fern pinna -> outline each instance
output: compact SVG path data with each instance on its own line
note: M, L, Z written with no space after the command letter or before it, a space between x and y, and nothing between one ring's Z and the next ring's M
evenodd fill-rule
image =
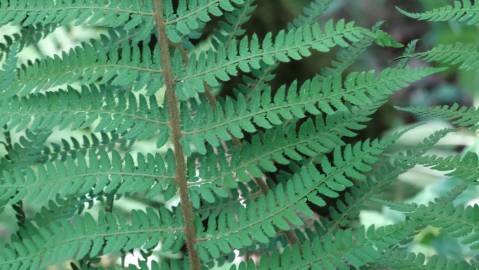
M0 0L0 29L15 28L13 33L1 32L0 51L3 65L0 74L0 123L3 128L2 144L6 151L1 159L0 204L2 212L10 212L16 220L15 232L0 247L0 269L46 269L53 266L70 269L336 269L477 269L477 261L439 256L429 258L408 251L414 237L428 226L434 226L458 239L463 246L478 250L477 221L479 208L461 208L451 202L478 178L469 175L448 194L426 205L405 204L381 200L381 193L396 182L398 176L419 164L463 176L468 165L477 166L477 155L445 159L429 155L429 150L451 130L438 131L413 148L395 151L394 145L403 132L392 133L383 138L360 140L356 137L393 93L444 69L429 67L412 68L402 61L382 70L355 70L349 69L367 48L374 46L402 47L377 25L369 29L343 19L322 21L318 19L329 6L330 0L313 0L300 15L280 31L263 35L247 33L243 25L252 15L260 0L202 0L182 1L156 0L64 0L48 1ZM95 30L98 36L56 56L23 62L17 58L24 49L36 44L59 28L72 25ZM319 74L305 81L294 81L274 88L270 85L278 65L337 50L337 57ZM377 228L358 225L359 212L371 204L388 206L401 213L403 219L393 224ZM461 45L434 48L430 53L413 53L409 47L404 56L456 64L471 68L478 63L459 53L441 57L441 51L462 50ZM455 15L413 15L425 19L459 19L472 23L477 21L466 11ZM461 115L443 113L462 123L473 124L473 111L459 111ZM470 9L472 4L466 1L454 8ZM136 265L127 265L133 254L138 261ZM215 28L214 34L203 31L207 26ZM125 208L125 201L139 206ZM453 12L452 7L439 12ZM226 95L222 89L233 88Z

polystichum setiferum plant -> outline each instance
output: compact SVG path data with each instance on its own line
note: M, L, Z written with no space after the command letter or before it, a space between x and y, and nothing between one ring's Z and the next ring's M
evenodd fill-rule
M391 151L401 132L383 138L360 141L355 137L393 93L443 69L430 67L412 68L405 61L411 56L456 63L463 55L453 60L433 52L443 50L453 51L459 47L438 47L427 53L415 54L410 45L401 60L382 70L350 71L349 67L371 46L401 47L378 24L370 29L344 19L319 23L318 19L329 4L330 0L315 0L283 30L265 35L247 34L243 27L260 1L246 0L193 0L172 2L165 0L60 0L50 1L0 0L0 25L20 27L16 33L2 36L1 50L3 68L0 74L0 123L5 135L2 141L6 154L1 158L0 205L3 210L14 209L18 229L0 249L0 269L46 269L51 266L66 266L75 269L123 269L126 256L135 252L143 269L401 269L477 269L477 261L443 256L427 257L409 252L408 245L420 231L431 226L458 239L461 244L475 250L479 249L478 227L479 207L464 208L451 202L478 178L476 154L445 158L428 155L428 150L451 130L438 131L413 148ZM418 163L464 177L447 195L425 205L380 200L380 193ZM72 25L104 31L101 38L83 43L60 56L18 65L17 55L24 47L34 44L57 28ZM314 52L327 53L338 51L336 58L317 75L303 82L290 82L280 87L270 87L277 65L306 58ZM392 207L404 216L396 223L378 228L358 226L359 211L370 204ZM53 143L48 138L81 130L84 138L63 138L60 143ZM141 203L140 209L126 211L120 205L126 201ZM32 214L25 210L32 205L42 210ZM226 94L221 92L228 82L234 89ZM213 24L215 33L203 31L204 27ZM120 259L105 266L107 256ZM149 141L150 149L136 147Z

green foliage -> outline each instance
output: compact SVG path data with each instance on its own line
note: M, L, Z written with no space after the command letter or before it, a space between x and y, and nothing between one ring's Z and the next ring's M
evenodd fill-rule
M411 255L410 248L424 229L433 227L455 239L465 248L477 252L479 244L478 207L455 206L451 202L479 178L477 155L441 157L428 153L451 129L435 132L414 147L396 149L397 139L407 131L397 132L372 140L360 133L392 95L422 79L440 72L445 68L407 66L407 60L413 57L469 70L478 68L477 48L466 44L440 45L427 52L415 52L415 42L410 43L399 62L381 70L360 66L350 69L368 48L401 48L401 44L380 28L381 22L368 29L342 19L320 23L319 17L329 8L330 0L315 0L305 7L300 15L277 33L248 33L244 27L261 1L248 0L136 1L131 0L79 1L66 0L48 1L0 0L0 27L18 27L18 32L2 35L0 47L0 124L2 128L0 166L0 211L13 217L16 228L0 246L0 270L43 269L68 265L72 269L137 269L124 263L135 254L141 269L351 269L391 268L396 269L476 269L477 259L461 257ZM385 200L382 196L398 177L418 165L422 165L459 179L460 183L442 198L425 205ZM36 44L57 29L71 26L95 30L99 37L76 44L74 48L51 57L21 62L25 47ZM312 53L333 55L331 63L310 79L288 81L276 88L276 68L282 64L311 57ZM476 110L454 106L449 107L404 109L425 116L443 117L460 126L476 128L479 118ZM475 2L465 1L454 6L420 14L406 14L424 20L453 20L476 24ZM361 225L360 212L369 208L377 209L388 206L402 216L383 227Z
M475 263L472 265L466 262L462 261L458 261L440 256L434 256L430 258L426 258L423 254L416 255L412 253L399 252L395 250L391 250L386 253L383 257L383 262L378 263L378 265L387 266L392 266L396 269L401 270L417 270L421 269L430 270L470 270L477 269L477 264Z
M221 140L230 140L234 137L243 139L244 131L251 133L256 131L255 125L265 129L270 129L274 126L280 125L286 121L305 117L307 113L315 115L323 113L329 115L339 111L348 111L346 104L358 105L372 103L382 100L390 94L412 82L437 72L437 69L387 69L378 74L374 71L348 74L344 84L339 76L332 76L325 78L319 76L307 81L298 87L296 81L289 86L281 86L273 96L270 88L258 90L258 94L251 100L240 94L235 100L228 98L224 101L220 101L214 111L205 103L201 104L194 118L183 120L189 128L185 129L183 140L184 145L193 144L199 153L207 153L202 141L207 142L214 147L218 147Z
M427 207L423 206L417 209L410 217L419 223L427 223L432 226L440 228L442 232L452 237L460 238L461 243L474 250L479 249L479 239L477 234L479 233L477 226L476 227L479 211L478 207L457 208L451 205L440 207Z
M241 265L238 269L312 269L316 268L321 269L346 269L350 267L360 268L368 263L381 259L381 252L385 247L393 245L399 242L399 241L410 228L398 226L394 226L376 230L372 227L366 231L360 228L354 236L350 230L337 232L335 235L322 240L317 238L303 243L300 248L298 244L287 249L281 254L275 254L270 257L262 258L258 267L251 263ZM322 244L323 241L328 243L326 246Z
M231 12L236 9L235 5L243 4L246 0L201 0L186 2L188 1L180 1L176 10L173 9L172 1L168 0L165 4L166 21L165 22L167 26L167 35L173 42L177 42L181 41L182 37L188 35L194 30L198 29L202 23L210 22L213 16L220 17L226 12Z
M1 100L2 116L0 121L1 125L5 125L10 130L21 130L27 127L32 130L40 129L51 130L55 127L62 129L80 129L92 126L93 122L100 120L95 126L95 131L124 133L125 138L149 139L155 134L161 133L158 144L163 145L168 136L166 114L160 107L154 97L136 96L131 93L114 90L110 87L98 87L94 85L82 87L81 91L71 88L65 91L50 92L43 94L34 94L27 97L15 97Z
M299 26L311 24L317 21L317 20L327 9L331 3L333 1L329 0L312 0L309 5L305 6L302 12L302 14L297 17L289 24L289 28L299 27Z
M251 17L256 7L256 0L245 0L238 9L235 9L234 11L226 13L218 24L218 28L216 34L212 38L212 42L217 42L217 46L223 45L226 49L236 39L241 38L246 32L246 30L242 28L242 25L246 23Z
M401 13L407 16L415 19L432 21L435 22L451 21L455 21L472 25L477 25L479 22L479 9L478 11L479 3L475 0L455 0L453 5L449 5L428 11L420 13L414 13L405 11L399 8L398 9Z
M429 108L419 107L413 107L401 108L402 110L410 112L425 118L441 118L450 121L454 124L460 127L464 127L469 128L476 130L479 122L479 114L476 108L464 106L461 106L456 103L450 106L446 105Z
M127 86L131 86L133 91L138 91L146 88L147 95L153 95L163 85L159 55L159 50L157 46L152 50L145 45L141 47L136 45L129 44L128 42L119 44L106 41L102 42L98 41L94 41L91 45L86 44L82 47L78 47L64 54L60 57L48 58L43 59L23 67L18 71L18 75L10 89L19 95L25 95L36 92L42 92L50 88L75 83L81 83L87 85L94 83L103 85L108 84L116 87Z
M0 265L1 269L17 269L32 266L41 269L57 263L72 259L80 259L86 257L94 257L100 254L122 251L127 251L139 247L147 249L154 248L161 240L163 250L176 250L181 247L182 235L181 226L171 213L163 209L158 213L149 208L147 212L139 211L130 212L131 221L120 215L101 213L96 221L90 214L75 217L71 220L62 220L49 226L41 227L31 226L28 231L30 235L25 235L18 239L14 239L2 252Z
M429 62L436 62L445 65L456 66L461 69L469 71L470 70L479 70L479 65L478 61L479 51L477 45L473 44L455 43L457 44L449 44L439 45L426 52L422 52L414 54L410 54L409 57L416 57Z
M252 35L251 38L245 37L227 47L221 46L213 50L208 51L191 60L183 75L179 76L180 85L177 86L183 91L179 94L179 98L187 98L192 96L197 92L204 92L204 82L213 87L219 86L220 82L230 80L232 76L238 75L239 71L247 73L261 68L262 64L269 66L293 60L298 60L310 56L312 49L322 52L328 52L335 46L348 47L351 42L357 42L361 37L372 34L367 30L357 26L352 22L346 22L340 19L338 22L328 21L322 30L319 24L307 25L280 32L274 36L270 32L260 41L257 35Z
M324 158L319 162L324 173L323 175L311 164L304 166L285 184L280 184L264 195L248 203L246 207L235 210L235 208L223 210L217 217L209 217L210 222L218 221L214 223L209 223L206 235L199 238L206 241L198 246L199 252L205 246L214 257L219 256L219 252L231 252L232 248L243 248L250 245L256 241L262 243L268 243L270 238L276 235L275 228L282 230L290 230L291 226L298 227L304 226L301 216L313 218L314 214L306 202L322 207L326 205L325 198L337 198L340 192L353 185L352 178L360 181L365 179L365 173L372 169L370 165L376 161L378 156L392 140L387 140L383 142L378 141L359 143L353 146L347 145L343 151L339 148L335 148L333 163ZM235 217L244 217L235 222Z
M321 154L328 153L338 145L344 145L342 137L353 137L357 134L353 131L364 128L364 123L369 121L371 112L355 110L355 111L336 114L328 117L324 120L319 117L314 121L310 120L302 124L298 132L294 131L298 122L294 122L287 126L282 126L253 136L250 143L246 143L240 147L231 147L231 153L232 159L228 162L225 153L205 155L191 158L202 164L211 164L206 171L201 170L197 173L194 168L190 170L193 180L191 184L192 191L197 191L206 201L215 202L213 194L224 198L224 188L238 188L237 182L249 182L256 178L262 177L269 172L276 172L279 165L285 165L293 161L301 161L308 157L313 158ZM199 198L192 194L192 201L194 206L199 207L200 203Z
M150 1L141 1L140 4L136 1L132 0L115 0L106 2L102 1L87 0L76 2L65 0L52 2L36 1L30 1L27 3L23 1L14 1L2 0L0 3L0 25L10 24L26 26L47 25L85 25L99 27L115 28L120 27L126 31L135 31L138 33L137 40L140 40L149 35L154 30L154 22L153 3ZM178 22L171 22L175 26Z
M26 170L3 171L1 187L3 191L0 201L8 200L7 203L15 203L22 200L38 205L42 205L49 200L53 200L58 196L65 198L75 195L81 195L92 192L93 196L102 192L121 194L132 192L145 192L156 189L152 187L159 181L163 184L173 178L172 168L167 168L161 156L146 156L140 155L136 157L139 164L135 165L132 156L128 155L122 158L115 150L110 153L111 159L105 151L89 152L74 158L68 158L64 161L54 161Z

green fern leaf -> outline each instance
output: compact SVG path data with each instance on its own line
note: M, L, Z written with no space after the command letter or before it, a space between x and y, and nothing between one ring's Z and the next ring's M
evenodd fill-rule
M342 137L354 137L355 131L365 127L365 123L369 120L369 115L373 113L374 109L368 110L358 109L351 112L334 114L323 120L320 116L314 121L308 121L302 124L297 133L295 129L297 124L293 123L286 128L282 126L253 136L250 143L243 145L239 148L233 147L228 155L232 158L228 162L225 153L214 154L199 157L195 163L204 164L204 170L191 169L195 176L191 178L191 199L194 206L199 207L201 198L206 200L205 195L214 194L221 197L225 194L223 189L236 188L239 182L248 182L255 178L263 177L266 172L273 172L277 170L277 166L289 164L291 160L299 161L308 157L312 157L329 152L337 146L344 144Z
M101 42L95 42L91 45L86 45L82 47L78 47L67 53L64 53L61 57L47 58L30 65L21 67L18 72L18 76L11 87L10 91L19 95L25 95L36 92L44 91L54 87L79 83L86 85L95 83L121 87L129 86L134 91L145 89L148 95L153 95L161 88L164 82L161 73L159 49L157 45L152 51L145 45L141 47L127 43L116 44L106 41Z
M366 202L371 201L376 195L381 193L387 187L393 184L399 175L407 171L412 168L417 164L421 164L421 160L427 158L422 156L428 151L441 139L448 134L452 130L444 129L436 132L424 139L421 143L405 153L401 153L395 154L391 157L368 176L368 182L363 183L359 186L354 186L342 196L345 199L337 200L335 207L329 207L329 218L326 220L322 219L322 225L320 229L321 235L329 235L346 226L349 225L350 221L356 219L361 209L365 206Z
M232 42L241 37L246 33L246 30L242 28L242 25L246 23L251 17L253 13L256 8L256 0L244 0L240 7L231 12L225 14L222 19L218 24L218 29L212 38L212 41L215 47L223 46L227 49Z
M351 230L339 231L334 236L330 236L325 239L316 238L304 241L301 246L295 245L284 250L281 254L275 253L271 256L266 257L262 257L258 266L251 262L243 263L237 268L233 265L232 270L240 269L245 270L259 269L264 270L269 269L273 270L280 269L348 269L352 267L358 269L368 263L374 262L381 259L381 251L386 248L399 242L408 232L412 231L411 227L400 225L394 225L375 229L371 226L368 230L362 229L353 234Z
M74 137L67 139L63 139L58 143L54 142L47 144L46 143L52 133L39 130L35 132L27 129L24 136L20 136L17 143L14 143L6 156L0 160L0 164L5 171L9 168L23 168L40 163L42 164L48 161L59 160L64 160L70 157L74 158L78 155L90 151L95 151L99 150L106 151L110 151L121 148L128 148L134 142L126 139L115 133L101 133L97 135L94 133L82 136L81 140Z
M19 228L18 235L29 235L30 230L34 230L38 227L40 228L44 227L48 227L58 223L64 220L71 220L71 218L82 213L86 209L85 204L92 205L92 201L85 198L74 198L72 199L60 199L56 202L50 201L47 206L43 207L36 213L34 217L27 221L25 225Z
M0 159L0 165L3 170L7 170L15 168L22 168L30 166L36 163L40 158L42 154L43 146L51 133L49 132L41 131L33 132L29 130L25 130L25 135L20 137L17 143L10 142L10 146L8 142L2 142L6 147L8 152L6 156Z
M299 16L295 18L292 22L288 24L288 29L292 29L293 28L311 24L315 23L319 17L323 15L323 14L331 4L332 0L312 0L309 4L303 8L303 10Z
M451 202L478 181L478 155L470 153L462 156L439 157L427 154L449 130L437 131L417 146L391 147L405 131L394 133L382 139L361 141L358 133L393 93L445 68L413 68L406 65L412 57L445 65L456 65L465 70L478 70L477 47L462 44L438 46L429 51L416 53L414 41L392 67L379 70L352 72L350 68L373 43L382 47L403 47L391 35L381 30L381 21L368 29L343 20L320 20L332 0L312 0L297 18L275 34L247 34L244 25L252 16L258 0L54 0L0 0L0 125L3 129L0 139L0 216L11 217L14 228L5 234L8 238L0 247L0 269L15 270L58 268L81 269L108 269L100 262L111 257L111 269L169 270L214 268L253 269L364 269L394 267L405 269L436 269L443 266L469 269L469 265L452 259L412 257L407 252L421 230L431 227L458 240L472 254L479 253L479 207L455 207ZM419 164L461 178L449 192L426 206L389 200L383 195L399 176ZM286 82L278 88L275 71L280 64L305 59L315 52L328 53L337 50L330 63L311 79ZM425 20L457 21L479 26L476 0L456 0L454 5L427 12L408 15ZM91 40L67 36L74 48L52 57L40 56L33 61L28 46L39 47L70 27L95 37ZM378 229L361 227L359 212L370 206L389 208L405 218ZM477 129L476 109L453 106L424 111L424 115L444 117L461 126ZM139 260L135 266L125 266L131 256ZM388 258L399 253L403 258Z
M479 24L479 2L474 0L462 0L458 1L454 1L454 5L449 5L428 11L420 13L416 13L408 12L399 8L397 8L401 13L407 16L415 19L431 21L435 22L454 21L464 23L470 25L475 25Z
M66 91L51 92L44 94L37 94L21 98L15 97L0 101L1 107L0 125L6 125L9 130L20 130L24 128L50 130L55 127L62 129L68 128L75 129L87 128L93 126L95 131L124 133L124 137L128 139L148 139L159 134L158 145L163 145L168 137L166 114L159 106L154 96L149 98L142 95L136 96L132 94L119 91L114 92L109 88L99 88L95 86L85 86L79 91L70 88Z
M276 78L275 71L279 65L274 66L265 67L258 70L254 70L250 73L242 75L241 78L241 83L233 90L234 94L233 96L237 97L240 95L248 96L252 93L254 89L263 89L267 88L269 84Z
M408 216L417 224L421 224L424 226L433 226L441 229L441 232L459 239L461 243L476 251L479 250L479 228L478 224L479 216L479 207L477 206L462 208L464 207L454 207L449 199L443 203L432 204L428 206L419 206L418 209Z
M27 235L22 235L22 241L14 240L0 253L0 269L43 269L49 266L69 260L87 257L93 258L101 254L123 251L128 251L140 247L147 249L157 246L161 241L163 250L177 250L182 244L183 232L181 222L174 219L173 214L162 208L159 214L149 208L147 212L137 211L131 211L131 223L124 216L107 213L100 215L97 222L89 213L82 216L76 216L71 222L65 220L44 228L32 228Z
M438 69L424 68L426 69L387 69L379 73L373 71L350 74L343 84L338 77L323 78L319 76L307 81L299 88L295 82L288 87L284 86L280 87L273 96L270 89L266 89L254 96L252 100L247 101L244 96L239 95L237 100L227 99L219 103L217 108L213 113L208 104L200 104L198 113L192 118L184 118L183 122L185 126L183 139L183 144L187 150L193 145L196 151L202 154L207 153L203 141L207 142L214 147L218 147L220 140L231 140L232 136L239 138L244 138L244 131L251 133L257 130L256 126L267 129L291 119L304 118L306 113L317 115L321 113L332 114L337 111L347 111L348 104L359 106L373 102L386 99L390 94L406 86L410 83L439 71Z
M15 80L16 75L17 59L17 53L19 49L18 46L13 46L5 57L4 62L0 71L0 98L10 97L16 93L10 90Z
M354 25L353 23L341 20L334 24L332 20L326 24L323 31L318 24L304 26L287 31L280 31L273 40L272 34L268 34L261 42L255 34L250 38L246 37L242 39L234 45L233 44L227 48L221 47L214 51L209 51L200 55L197 59L192 59L189 64L185 74L179 76L178 80L179 86L183 91L181 98L185 98L193 96L198 92L204 92L203 83L204 82L213 87L218 87L221 81L228 81L232 76L236 76L240 71L245 72L249 72L259 69L262 63L269 65L273 65L280 62L288 62L292 60L298 60L311 55L310 49L312 49L322 52L328 52L332 48L336 46L347 47L352 43L357 42L360 38L371 34L368 30Z
M417 115L423 118L439 118L450 121L455 125L462 127L470 128L474 130L478 128L477 124L479 123L479 113L476 108L471 107L461 106L457 104L454 104L450 106L446 105L427 108L419 107L413 107L399 108L400 110L412 113Z
M81 25L99 27L108 27L112 28L121 27L125 30L131 30L137 28L141 29L141 33L135 37L138 40L146 39L151 34L155 28L154 20L153 1L115 0L106 2L91 0L83 0L79 2L74 2L66 0L54 1L47 2L38 0L30 1L14 1L2 0L0 3L0 25L9 24L27 26L40 24L45 25L55 24L62 25Z
M417 40L412 40L412 41L408 43L401 57L402 58L399 58L397 62L396 67L403 68L405 68L407 65L411 55L412 55L415 53L418 40L416 39Z
M428 51L409 55L409 57L417 57L426 61L431 62L437 62L443 65L459 66L459 68L467 71L472 70L479 70L479 48L477 45L473 44L455 43L457 44L439 45Z
M464 156L454 155L446 157L430 156L424 156L418 160L418 164L420 164L431 168L432 169L440 171L447 172L447 175L452 176L458 177L459 179L473 183L479 181L479 172L476 171L479 166L479 159L476 153L471 152L467 152Z
M388 267L392 267L398 270L471 270L478 269L479 265L475 261L468 262L451 259L443 256L435 256L426 258L422 253L417 254L406 252L399 250L392 249L388 251L383 255L381 260L378 260L377 265Z
M90 193L95 195L103 192L121 194L141 192L157 192L162 190L170 184L174 178L174 168L167 167L165 160L159 155L138 155L135 162L132 156L128 154L123 157L116 151L112 151L110 158L108 152L101 151L91 151L75 158L69 158L64 161L54 161L23 170L19 169L12 171L4 171L0 181L0 202L12 204L22 200L32 204L43 205L50 200L54 200L59 196L63 198L82 195ZM169 155L168 160L171 160L171 155Z
M48 161L59 160L65 160L69 157L75 158L79 155L91 151L106 151L108 152L120 149L127 149L135 142L132 140L128 140L115 133L103 133L97 134L93 133L88 135L83 135L81 139L78 139L74 137L67 139L63 139L58 143L52 143L44 147L37 160L41 163Z
M301 215L311 218L315 216L306 202L308 201L323 208L326 204L323 198L328 197L336 198L339 192L353 185L350 179L365 180L365 173L371 170L371 165L377 161L377 156L391 144L391 140L358 143L354 146L348 145L343 149L335 148L333 163L330 163L326 157L322 159L320 163L324 174L320 173L312 164L306 166L284 185L280 184L266 194L247 204L246 208L234 209L227 209L216 217L210 217L207 231L198 238L198 252L204 256L203 260L209 260L208 254L215 258L223 252L228 252L234 249L250 246L255 242L266 243L276 235L276 228L282 230L289 230L291 225L295 227L303 226L305 222L298 216Z
M243 4L245 0L198 0L196 1L180 1L177 9L173 11L173 6L170 1L166 1L167 6L165 7L166 11L165 13L166 18L167 34L169 39L174 42L180 42L183 36L189 35L192 31L197 29L203 23L209 22L213 16L220 17L226 12L231 12L236 9L235 5L239 5Z
M358 42L353 44L348 48L343 48L336 54L336 58L331 61L330 65L325 68L321 70L320 74L325 77L335 76L341 74L349 67L356 62L359 57L373 44L374 38L369 36L363 38Z

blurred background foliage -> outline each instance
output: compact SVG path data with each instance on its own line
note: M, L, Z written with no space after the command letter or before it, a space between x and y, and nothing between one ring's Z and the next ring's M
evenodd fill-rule
M344 18L355 21L362 26L371 27L379 21L384 21L383 30L389 33L398 41L405 45L418 38L417 51L425 50L439 43L453 43L459 41L479 43L479 32L477 27L467 26L451 23L442 23L430 24L409 19L395 10L396 6L412 11L430 9L452 2L447 0L334 0L321 22L331 18ZM420 120L411 115L394 110L394 106L411 105L429 106L433 105L457 103L470 106L477 106L479 101L479 72L451 71L433 76L395 94L391 100L376 113L374 119L357 140L369 137L379 137L392 130L414 124ZM445 192L453 186L455 180L423 167L417 167L400 177L396 185L384 196L388 199L397 200L408 200L420 203L424 203ZM301 13L303 7L308 4L310 0L257 0L258 6L253 18L246 26L249 33L257 33L261 36L268 32L276 32L283 28L296 16ZM58 29L35 46L29 47L21 53L21 61L26 62L38 58L55 55L68 50L89 39L99 37L100 30L72 27ZM316 53L311 57L303 61L284 64L277 71L277 76L273 82L273 87L296 80L301 82L318 73L322 67L328 65L334 56L333 52L328 54ZM432 228L422 232L417 238L413 250L418 250L431 255L437 253L453 255L476 256L467 250L462 250L459 244ZM403 52L402 48L393 49L372 46L350 70L360 71L372 69L382 69L393 64ZM440 142L435 154L445 155L467 151L478 151L478 136L464 131L458 131L448 136ZM410 131L399 141L398 148L410 147L434 131L450 125L440 120L424 120L421 126ZM379 225L392 223L403 217L388 209L378 209L372 206L361 213L361 223ZM7 241L15 226L14 211L4 211L0 216L0 241ZM457 203L472 204L479 203L479 190L471 189L459 198ZM123 201L117 206L126 210L145 207L139 202ZM29 206L27 215L36 212L35 206ZM410 65L425 65L425 63L413 60ZM66 134L56 135L50 141L56 140ZM148 143L137 146L148 149ZM215 29L213 23L206 31ZM15 29L0 29L2 31L15 31ZM82 134L68 134L76 137ZM163 253L158 256L168 256Z

